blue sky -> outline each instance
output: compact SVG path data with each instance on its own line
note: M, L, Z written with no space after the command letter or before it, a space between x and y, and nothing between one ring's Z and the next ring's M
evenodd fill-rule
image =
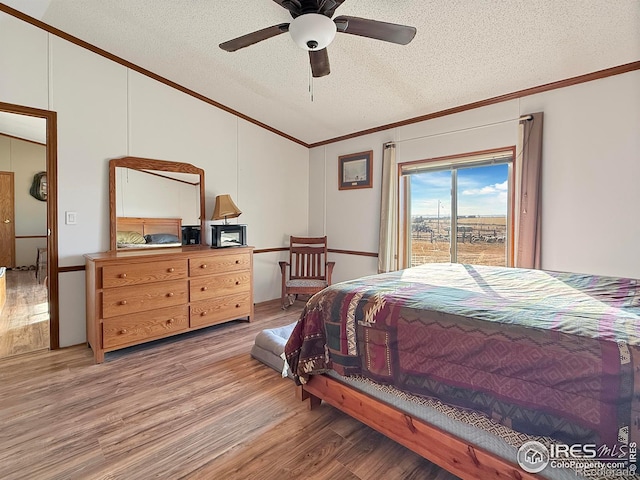
M506 163L492 166L467 168L458 170L458 215L505 215L507 207L507 185L508 167ZM451 171L442 171L417 174L411 175L411 194L412 202L411 215L421 215L436 216L438 212L438 200L440 200L440 216L449 216L451 204L450 198L451 180Z

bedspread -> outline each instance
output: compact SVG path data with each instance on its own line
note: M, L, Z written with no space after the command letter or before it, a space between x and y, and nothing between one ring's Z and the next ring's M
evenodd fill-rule
M313 296L307 304L285 348L287 360L298 382L304 383L310 374L324 373L331 368L343 375L358 374L415 394L437 398L449 404L478 411L515 430L534 435L550 436L568 443L625 444L640 440L640 281L629 279L522 269L449 264L430 264L401 271L367 277L334 285Z

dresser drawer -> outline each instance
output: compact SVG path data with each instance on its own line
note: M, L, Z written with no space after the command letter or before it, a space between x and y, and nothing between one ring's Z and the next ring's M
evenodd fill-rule
M251 263L251 253L240 253L224 254L206 257L196 257L189 259L189 274L191 277L244 270L249 270Z
M191 304L190 311L190 327L196 327L215 324L250 315L251 309L251 296L249 290L245 293L231 295L210 300L205 300Z
M188 303L188 280L179 280L176 281L153 283L128 287L122 287L103 290L102 317L107 318L112 317Z
M103 321L103 348L110 348L133 343L137 343L174 334L187 330L189 326L188 315L188 306L173 307L141 313L111 318Z
M203 277L190 280L190 302L249 291L251 288L251 275L249 271L241 271L241 272Z
M187 259L175 259L177 260L143 263L132 263L114 266L104 266L102 270L102 284L103 288L117 287L157 282L161 281L182 279L187 277Z

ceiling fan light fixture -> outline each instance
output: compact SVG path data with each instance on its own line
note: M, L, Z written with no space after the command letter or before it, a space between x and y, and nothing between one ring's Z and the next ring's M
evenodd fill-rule
M321 50L325 48L332 42L335 37L337 29L335 23L328 17L322 14L308 13L297 17L289 24L289 33L296 44L301 48L305 50Z

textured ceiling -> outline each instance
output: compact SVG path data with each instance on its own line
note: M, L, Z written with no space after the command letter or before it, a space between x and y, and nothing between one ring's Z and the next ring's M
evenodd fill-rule
M328 49L332 74L312 81L313 102L309 92L310 77L307 53L296 46L287 33L229 54L218 48L219 43L261 28L292 20L287 11L271 0L4 0L7 5L309 144L560 80L640 60L640 0L346 0L336 13L416 26L418 34L407 47L339 33Z

